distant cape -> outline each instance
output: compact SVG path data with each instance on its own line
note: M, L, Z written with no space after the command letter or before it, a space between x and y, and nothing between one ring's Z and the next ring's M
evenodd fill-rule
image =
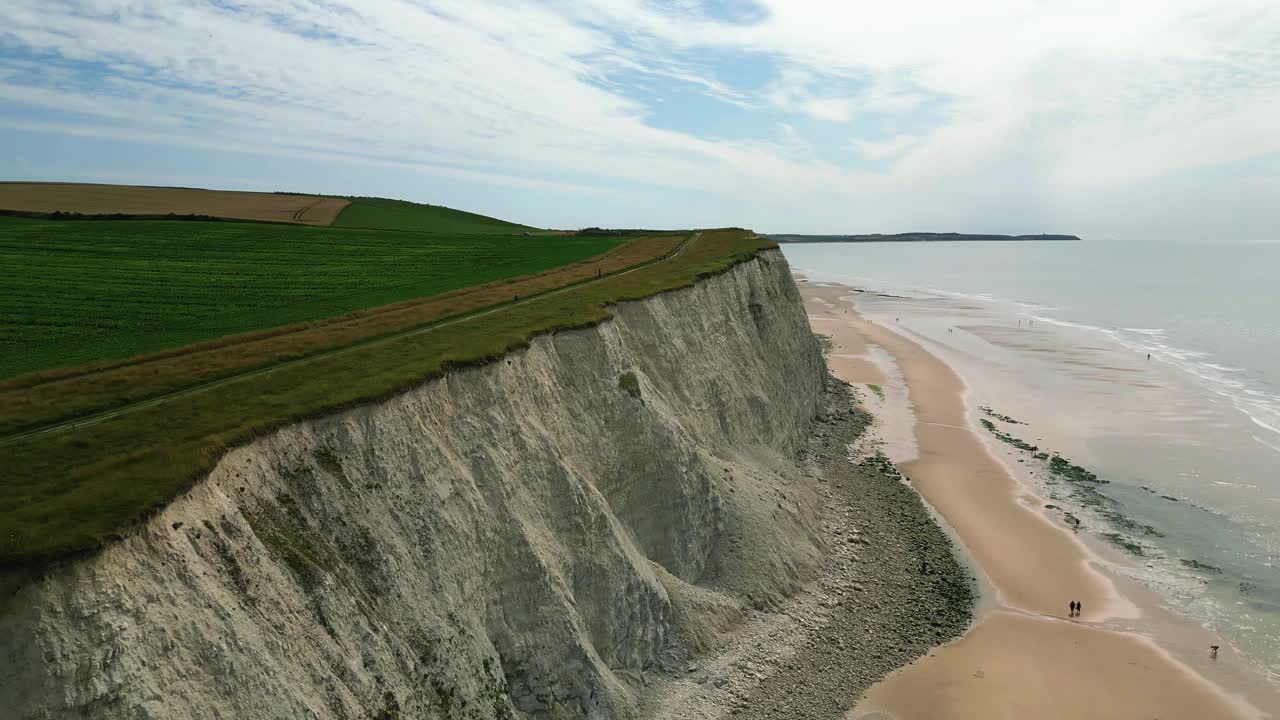
M763 234L761 236L780 243L876 242L952 242L975 241L1081 241L1077 235L1057 234L1014 235L955 233L911 232L894 234L819 235L781 234Z

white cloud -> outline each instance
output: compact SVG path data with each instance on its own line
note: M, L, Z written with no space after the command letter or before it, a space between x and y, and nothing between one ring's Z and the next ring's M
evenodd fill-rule
M889 229L911 207L913 222L959 222L951 198L964 197L973 229L1014 207L1079 208L1084 193L1133 187L1170 175L1280 152L1280 6L1261 0L1023 0L944 3L908 0L891 3L767 0L731 23L715 20L694 0L661 7L647 0L261 0L236 10L204 0L8 0L0 44L27 49L33 59L0 61L0 96L7 106L52 108L80 133L105 132L261 152L335 154L366 164L387 163L508 184L554 182L567 194L605 185L637 194L668 186L740 201L742 215L717 221L780 228L803 217L804 229ZM743 111L802 116L847 128L841 147L890 166L881 173L840 165L791 123L779 139L714 140L650 125L651 112L616 79L621 71L652 80L656 90L677 82ZM740 87L685 58L719 51L771 58L778 73L764 89ZM110 77L87 88L77 62L109 66Z
M880 141L855 141L852 145L853 149L865 158L873 160L880 160L899 157L919 142L919 138L911 135L897 135L886 140Z

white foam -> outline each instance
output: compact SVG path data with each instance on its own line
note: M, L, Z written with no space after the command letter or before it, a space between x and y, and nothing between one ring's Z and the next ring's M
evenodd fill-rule
M1234 483L1226 481L1216 480L1212 480L1210 484L1227 487L1246 489L1258 489L1256 485L1245 483Z
M1276 434L1280 434L1280 428L1267 423L1255 416L1251 415L1249 417L1252 422L1257 425Z

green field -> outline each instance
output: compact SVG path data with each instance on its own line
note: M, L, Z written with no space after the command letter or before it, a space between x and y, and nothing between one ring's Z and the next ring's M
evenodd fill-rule
M51 368L126 357L257 329L313 320L554 268L602 253L620 244L622 238L526 237L515 235L458 234L464 230L421 233L243 223L148 221L60 221L0 218L0 369L0 379ZM379 210L385 226L404 216ZM465 224L444 219L432 227L440 230Z
M459 234L515 234L536 230L530 227L493 218L445 207L379 198L358 198L351 198L351 204L341 212L335 221L333 227L435 232Z
M398 334L333 352L281 362L269 372L257 371L163 401L126 407L90 425L77 425L54 432L0 438L0 566L37 566L72 553L89 550L126 533L137 522L168 503L210 469L226 450L294 420L376 400L441 375L451 367L490 361L527 344L533 335L600 323L611 317L607 305L690 285L699 278L753 259L758 250L773 245L745 231L729 230L697 233L665 255L599 277L588 269L586 279L512 303L505 299L486 312L474 312L424 330ZM641 239L622 248L643 248Z

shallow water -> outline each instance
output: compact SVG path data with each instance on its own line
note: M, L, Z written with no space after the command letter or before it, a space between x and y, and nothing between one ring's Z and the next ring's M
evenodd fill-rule
M986 405L1027 424L998 423L1000 429L1084 465L1108 483L1083 485L1066 482L1039 466L1031 472L1050 501L1082 519L1084 530L1130 556L1116 568L1159 591L1173 607L1224 636L1227 645L1280 682L1280 409L1280 283L1267 275L1280 271L1280 245L1158 246L1086 243L842 244L783 246L790 264L811 278L834 280L902 298L862 295L858 305L870 317L910 332L956 367L970 385L972 405Z

